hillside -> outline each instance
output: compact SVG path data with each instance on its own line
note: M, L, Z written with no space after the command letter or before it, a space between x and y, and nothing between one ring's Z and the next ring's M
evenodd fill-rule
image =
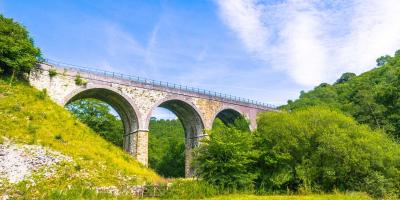
M44 155L49 155L55 153L47 153L53 151L64 159L51 166L50 175L43 168L35 169L34 173L26 177L24 181L12 184L0 174L0 194L6 194L12 196L29 198L38 197L43 198L47 196L65 194L69 191L76 193L86 193L106 187L117 188L120 192L128 187L150 182L164 181L156 173L141 165L130 156L111 143L106 141L70 114L67 110L51 101L47 96L45 91L39 91L33 88L26 83L18 82L11 86L4 80L0 80L0 142L3 148L12 147L21 147L21 149L38 149L42 152L48 150ZM54 160L58 157L47 157L46 159ZM25 154L29 155L31 153L26 151ZM41 146L45 147L43 151Z
M282 109L289 110L296 110L311 106L325 106L338 109L345 113L354 117L358 122L369 125L373 128L381 129L398 139L400 138L400 51L397 51L394 56L383 56L377 60L377 67L371 70L357 76L352 73L345 73L333 84L323 83L316 87L312 90L307 92L302 91L299 98L294 101L288 101L288 105L282 106Z

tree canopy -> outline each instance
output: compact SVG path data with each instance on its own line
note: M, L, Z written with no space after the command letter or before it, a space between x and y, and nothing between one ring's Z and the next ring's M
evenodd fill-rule
M209 133L209 137L202 140L200 145L195 151L193 163L196 175L203 179L210 184L222 188L231 190L253 188L253 181L256 177L252 165L255 161L256 152L254 151L253 138L250 131L245 131L243 124L249 124L239 118L242 122L236 122L235 125L226 125L220 120L216 119L213 128ZM239 127L234 126L239 124Z
M156 170L157 172L165 177L185 177L185 135L183 127L181 123L178 119L169 120L152 118L150 121L149 130L149 163L150 167Z
M7 18L0 14L0 74L3 73L7 75L11 75L11 82L14 77L21 76L26 73L29 73L31 69L35 68L37 64L38 59L41 59L41 54L39 48L35 47L32 39L29 35L28 31L23 26L16 22L11 19Z
M273 112L261 114L258 119L258 128L256 134L256 147L259 151L259 157L257 165L261 173L256 183L263 189L269 191L284 190L288 188L295 191L301 190L330 192L336 189L343 191L364 191L376 196L382 196L386 194L397 194L400 190L400 146L384 133L371 130L367 125L360 125L353 119L337 111L320 107L310 107L292 112Z
M400 51L397 51L395 56L385 56L378 59L377 62L378 67L374 69L357 76L351 73L346 73L333 84L326 84L318 86L308 92L302 92L298 100L292 101L288 101L288 104L280 107L285 110L296 110L310 106L326 106L340 110L349 115L353 116L358 122L369 125L373 128L381 129L390 134L396 138L400 138L400 58Z

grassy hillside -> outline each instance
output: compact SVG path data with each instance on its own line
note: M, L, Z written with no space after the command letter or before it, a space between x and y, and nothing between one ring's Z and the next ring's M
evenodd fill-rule
M8 139L17 144L31 144L42 145L72 158L73 163L64 163L57 166L57 173L50 178L45 179L40 175L33 176L34 184L21 182L16 185L5 184L0 186L0 194L4 193L21 195L25 197L43 197L49 194L57 194L71 190L76 190L83 191L89 188L95 188L101 186L115 186L119 188L123 188L128 185L136 185L145 182L155 182L164 181L156 173L141 165L130 156L111 143L106 141L70 114L67 110L51 101L44 91L39 91L33 88L26 83L18 82L11 86L4 80L0 80L0 144Z

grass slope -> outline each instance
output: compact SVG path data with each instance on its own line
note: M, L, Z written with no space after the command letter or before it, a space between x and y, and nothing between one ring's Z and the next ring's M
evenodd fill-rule
M44 197L48 195L60 194L64 191L72 190L76 190L85 192L86 188L94 188L100 186L115 186L121 188L130 185L142 184L144 182L155 182L164 181L155 172L141 165L129 155L122 150L111 143L106 141L95 133L85 125L80 122L66 110L49 99L45 91L39 91L33 88L26 83L18 82L11 87L6 80L0 79L0 143L6 138L10 139L13 143L26 144L35 144L44 146L62 153L73 158L74 163L65 163L57 167L58 171L52 178L46 179L38 175L34 178L35 184L23 182L16 185L0 185L0 193L6 193L11 194L15 193L25 197Z

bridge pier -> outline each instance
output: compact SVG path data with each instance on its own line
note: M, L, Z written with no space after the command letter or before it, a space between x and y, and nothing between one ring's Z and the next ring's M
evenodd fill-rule
M135 131L125 135L124 142L124 150L133 156L142 164L146 166L148 166L148 130L139 130Z

